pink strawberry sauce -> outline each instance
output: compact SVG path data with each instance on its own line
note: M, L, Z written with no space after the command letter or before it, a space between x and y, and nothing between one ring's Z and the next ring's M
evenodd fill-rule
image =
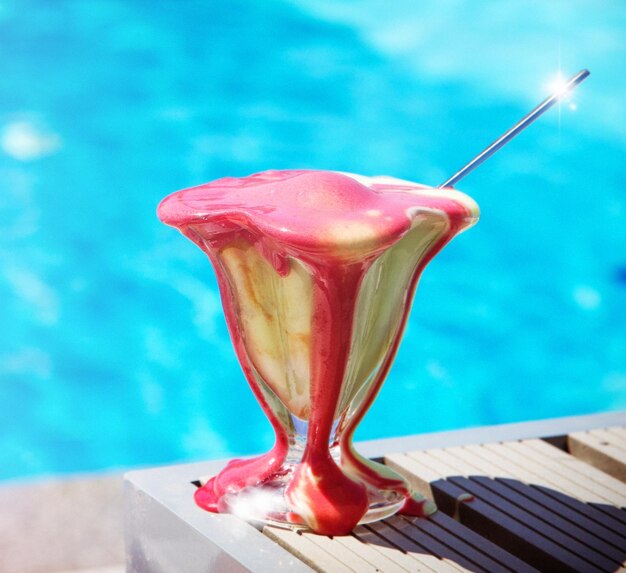
M412 183L385 177L363 178L334 172L297 170L264 172L244 178L226 178L172 194L161 202L157 214L164 223L175 227L206 251L216 270L229 331L246 378L275 431L276 441L269 453L249 460L234 460L195 493L196 503L209 511L229 512L229 498L246 488L263 485L290 474L284 496L294 525L305 525L324 535L348 534L365 516L375 496L398 497L403 512L413 515L427 515L434 510L431 503L413 496L404 478L360 456L352 446L353 432L374 400L393 361L407 317L414 290L423 268L452 237L478 220L478 208L470 198L453 190L434 190ZM258 383L258 373L238 321L238 303L219 254L226 246L241 243L251 244L282 278L289 274L293 259L302 262L310 273L312 284L309 405L306 444L301 460L291 470L284 465L292 439L284 422L269 405L266 390ZM427 215L446 218L445 231L439 234L419 260L407 287L398 332L362 398L350 412L336 412L348 363L359 290L365 274L377 258L410 231L416 220ZM341 454L338 463L328 451L334 425L338 425L337 440Z

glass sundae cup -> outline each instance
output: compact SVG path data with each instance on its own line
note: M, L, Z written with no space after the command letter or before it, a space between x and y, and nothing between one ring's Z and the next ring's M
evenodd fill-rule
M406 480L388 468L359 455L351 442L356 428L378 393L395 356L419 276L424 267L451 238L477 221L479 209L473 200L452 188L436 189L389 177L366 177L333 171L268 171L243 178L227 178L172 194L159 205L158 216L164 223L176 227L207 254L217 274L225 316L234 347L248 383L277 434L272 450L256 458L234 460L196 491L196 503L209 511L234 513L244 518L334 535L349 533L356 525L382 519L400 510L417 516L434 512L433 504L412 494Z

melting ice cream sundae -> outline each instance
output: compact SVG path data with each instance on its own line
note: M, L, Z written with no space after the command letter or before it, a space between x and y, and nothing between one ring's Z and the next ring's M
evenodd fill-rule
M197 490L196 502L206 510L235 513L250 519L308 528L327 535L346 534L358 524L383 518L400 510L419 515L433 510L430 503L413 495L404 479L386 467L366 459L353 449L352 438L356 427L375 398L395 356L419 276L427 263L451 238L477 221L479 209L473 200L454 189L435 189L389 177L366 177L336 172L304 171L270 171L239 179L227 178L172 194L160 204L158 214L162 221L177 228L207 253L216 271L230 334L244 374L276 433L275 445L267 454L251 459L231 461L224 470Z
M308 527L319 533L333 535L348 534L357 524L379 520L398 511L423 516L435 510L431 503L413 494L404 479L393 471L358 454L352 444L355 429L376 396L395 356L418 279L424 267L450 239L477 221L479 208L471 198L451 188L590 75L583 69L436 189L389 177L370 177L326 171L270 171L243 178L227 178L172 194L161 203L158 213L162 221L177 228L207 253L217 273L225 314L231 337L246 378L276 432L275 445L267 454L247 460L234 460L196 491L196 503L209 511L234 513L243 517L293 527Z

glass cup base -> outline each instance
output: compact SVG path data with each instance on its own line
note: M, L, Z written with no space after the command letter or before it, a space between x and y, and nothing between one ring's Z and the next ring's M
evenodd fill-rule
M296 530L305 530L310 529L303 517L290 509L285 494L291 475L286 475L268 482L254 486L249 486L232 493L228 493L222 496L219 502L219 512L229 513L248 521ZM397 491L387 490L377 490L368 486L369 507L357 524L364 524L387 518L398 512L406 502L406 497Z

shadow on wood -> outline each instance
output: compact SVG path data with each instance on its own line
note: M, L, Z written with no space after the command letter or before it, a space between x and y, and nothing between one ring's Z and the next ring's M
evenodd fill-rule
M621 571L626 555L626 512L624 508L606 504L582 502L563 493L542 485L530 485L516 479L474 475L466 477L452 476L430 482L430 486L440 510L428 519L397 515L382 521L359 526L348 536L328 537L302 532L266 527L265 533L292 552L316 571L338 573L365 571L390 573L412 571L422 571L430 573L457 573L461 570L476 573L507 573L555 572L610 573Z
M464 526L541 571L614 572L619 569L626 558L626 512L623 507L594 503L585 503L545 486L529 485L515 479L478 476L456 476L434 481L431 486L436 501L442 511L449 515L455 515ZM471 571L480 570L456 561Z

